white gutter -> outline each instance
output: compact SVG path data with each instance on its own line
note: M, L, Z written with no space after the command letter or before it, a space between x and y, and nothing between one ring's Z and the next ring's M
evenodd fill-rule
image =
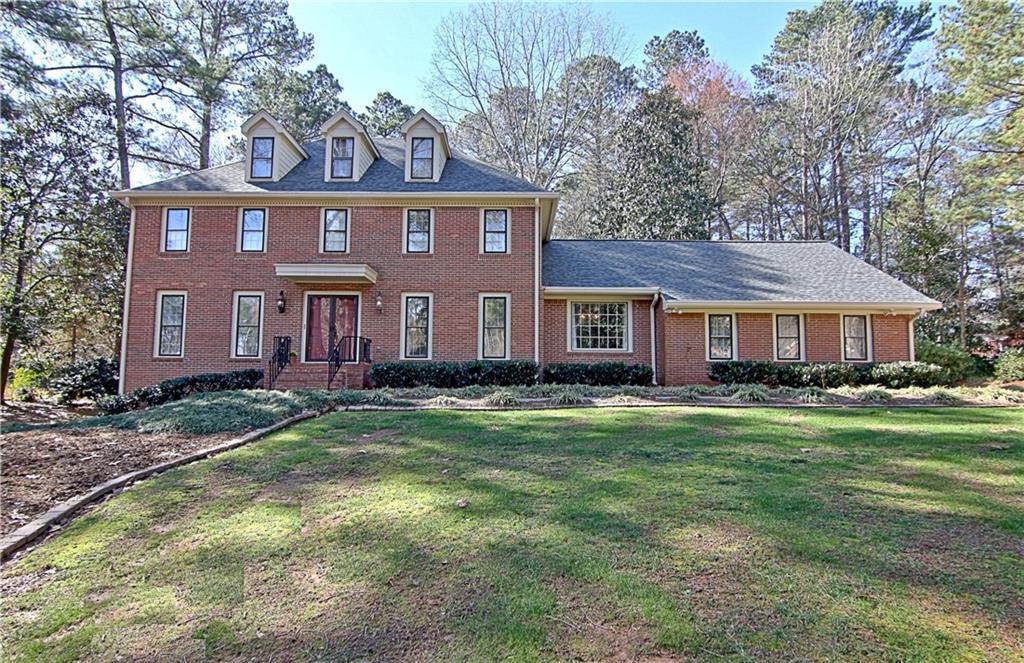
M651 296L659 294L662 291L658 288L638 287L633 288L621 287L546 287L543 289L546 296L586 295L598 295L605 294L621 296Z
M535 248L534 263L534 338L534 360L539 366L540 360L540 351L539 347L540 339L540 323L541 257L540 212L540 197L535 197L534 202L535 206L534 219Z
M888 302L845 302L811 301L753 300L672 300L665 303L666 310L684 310L699 311L711 309L756 310L777 310L787 308L809 310L834 311L839 310L876 310L892 313L919 313L924 311L942 309L942 303L934 301L927 303Z
M136 220L136 209L132 207L129 199L125 198L125 204L130 205L130 222L126 266L126 274L124 295L120 353L118 394L122 396L125 392L126 355L127 349L129 312L134 246L134 239Z
M471 199L496 197L531 200L548 199L557 199L559 194L552 192L501 192L429 191L297 191L266 191L257 189L246 191L173 191L151 190L126 190L110 191L109 195L114 199L141 198L232 198L254 196L265 198L293 198L298 197L333 198L450 198Z

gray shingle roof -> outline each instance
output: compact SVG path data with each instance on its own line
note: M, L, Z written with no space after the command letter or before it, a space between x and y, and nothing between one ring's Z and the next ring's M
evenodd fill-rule
M134 191L155 191L236 192L243 193L299 191L336 192L357 191L366 192L538 192L542 190L523 180L457 152L447 162L438 182L406 182L404 175L404 142L400 139L375 137L374 142L383 157L375 160L358 182L324 182L325 143L323 139L302 145L311 156L297 165L278 182L246 182L245 162L241 161L138 187Z
M543 256L543 285L550 288L561 287L654 287L661 288L667 298L682 301L755 301L906 304L911 305L933 305L938 303L901 282L827 242L742 242L708 241L685 242L596 240L552 240L545 245Z

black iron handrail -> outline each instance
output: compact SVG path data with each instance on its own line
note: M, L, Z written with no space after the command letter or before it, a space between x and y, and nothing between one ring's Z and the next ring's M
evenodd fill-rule
M371 342L368 338L357 336L343 336L329 352L327 363L328 367L327 388L330 389L337 374L344 363L371 363Z
M267 388L270 389L280 374L291 361L290 347L291 343L291 336L274 336L273 349L269 361L267 377Z

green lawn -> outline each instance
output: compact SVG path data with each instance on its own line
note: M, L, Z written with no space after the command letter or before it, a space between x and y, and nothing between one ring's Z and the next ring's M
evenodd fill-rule
M66 531L4 570L4 657L14 660L132 659L157 660L629 660L755 659L1022 660L1024 651L1024 415L1020 409L823 410L660 408L505 412L341 412L302 423L249 446L145 481L70 525Z

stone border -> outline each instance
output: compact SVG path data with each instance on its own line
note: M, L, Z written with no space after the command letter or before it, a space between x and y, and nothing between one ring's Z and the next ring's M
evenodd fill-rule
M113 492L144 478L242 446L299 421L318 416L321 413L308 411L285 419L262 429L255 430L216 446L204 449L152 466L124 474L93 488L87 492L71 498L52 508L44 514L0 539L0 561L7 561L16 552L48 533L52 526L66 520L85 507Z

